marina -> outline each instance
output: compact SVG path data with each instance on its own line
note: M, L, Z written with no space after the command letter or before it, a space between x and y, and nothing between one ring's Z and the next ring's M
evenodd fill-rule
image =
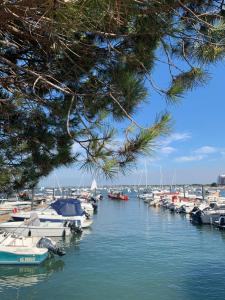
M185 214L172 213L168 208L150 206L137 197L137 193L131 187L131 192L127 193L130 201L112 201L107 198L107 191L101 191L104 198L98 202L98 213L93 215L93 223L90 229L84 229L82 235L70 235L63 238L54 238L65 251L66 256L49 258L39 266L31 266L27 267L21 266L0 266L0 300L17 299L40 299L44 297L51 299L78 299L82 300L90 298L98 300L105 299L128 299L135 300L140 298L146 300L150 298L158 300L175 299L196 299L203 298L207 300L215 299L215 295L221 298L225 297L223 278L225 274L224 262L225 248L225 232L211 225L193 225L190 221L189 215Z

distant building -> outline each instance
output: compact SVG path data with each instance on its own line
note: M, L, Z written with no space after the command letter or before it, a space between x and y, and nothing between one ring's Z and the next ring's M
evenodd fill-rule
M225 174L220 175L218 177L218 181L217 181L219 185L225 185Z

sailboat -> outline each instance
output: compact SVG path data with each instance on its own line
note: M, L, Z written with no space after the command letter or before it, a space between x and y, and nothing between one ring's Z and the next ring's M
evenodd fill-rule
M95 177L92 182L90 190L93 191L94 191L94 199L97 200L102 200L103 198L104 197L100 194L96 195L96 190L98 187L97 188L97 183L95 179Z
M97 192L96 191L97 187L97 183L95 179L93 179L90 190L93 191Z

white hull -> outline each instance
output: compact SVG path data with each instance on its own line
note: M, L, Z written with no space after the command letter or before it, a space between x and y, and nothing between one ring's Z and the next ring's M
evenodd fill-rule
M84 211L91 215L93 215L94 211L94 209L91 203L89 203L81 202L81 206L83 210L86 210Z
M207 214L206 212L205 214L203 213L201 214L201 218L202 224L212 224L216 221L218 221L222 214L223 215L225 214L225 211L222 212L224 213L220 212L215 212Z
M37 213L39 219L43 222L60 222L64 223L66 221L74 221L77 227L81 226L82 228L86 228L90 226L92 224L92 220L88 219L86 219L85 215L81 216L71 216L67 217L60 215L57 214L54 210L48 209L49 210L41 211L35 211L33 212ZM25 219L30 219L30 218L32 211L30 212L22 212L14 214L11 214L11 217L16 221L22 221Z
M46 222L40 223L40 225L39 226L27 225L23 222L6 222L0 224L0 230L6 232L19 234L23 236L34 236L38 237L47 236L52 237L63 236L67 236L71 234L71 232L70 228L66 227L63 226L63 223L58 223Z

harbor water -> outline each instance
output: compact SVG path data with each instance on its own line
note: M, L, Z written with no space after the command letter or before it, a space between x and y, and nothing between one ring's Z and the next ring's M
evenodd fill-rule
M0 300L39 300L44 299L53 300L106 300L200 300L225 299L225 233L210 226L195 226L190 223L188 217L176 214L172 214L168 211L161 208L150 208L142 200L138 200L135 193L129 193L130 201L120 201L110 200L105 197L99 204L99 211L94 217L94 222L91 229L85 232L79 237L67 238L61 241L65 248L67 254L61 258L53 258L49 259L39 266L0 266Z

